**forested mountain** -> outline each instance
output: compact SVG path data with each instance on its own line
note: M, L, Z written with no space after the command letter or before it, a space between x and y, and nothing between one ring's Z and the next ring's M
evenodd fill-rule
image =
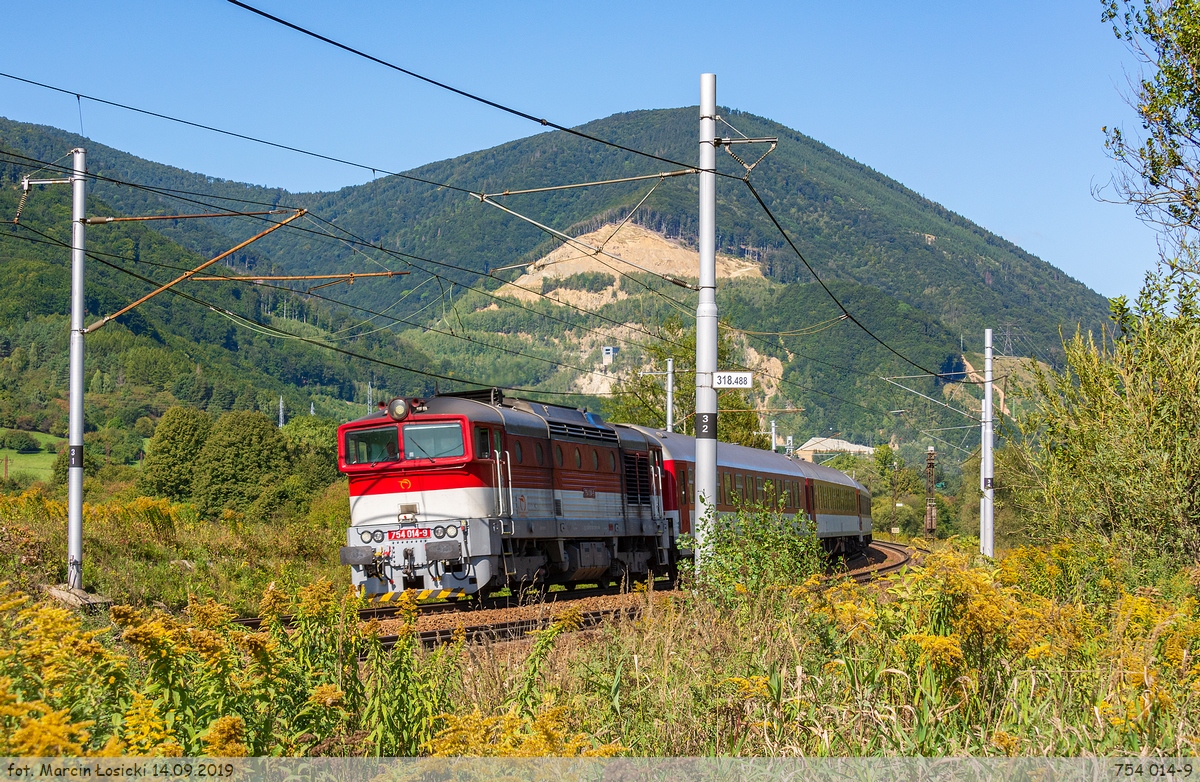
M779 135L780 147L753 172L757 189L823 278L866 283L940 318L952 329L976 332L986 325L1015 321L1046 350L1056 345L1060 325L1096 326L1108 311L1105 299L1038 258L884 176L785 126L746 113L726 112L728 120L749 136ZM282 190L220 180L150 162L89 142L91 168L116 179L235 198L303 206L372 242L429 259L464 267L472 272L442 271L466 283L479 273L542 255L557 244L537 229L461 193L391 177L329 193L292 194ZM422 167L408 173L470 190L490 192L657 172L670 166L552 131ZM718 241L721 252L761 259L767 277L783 283L812 281L807 272L785 245L742 184L723 178L718 185ZM695 160L696 110L684 108L619 114L582 126L590 133L679 161ZM590 227L626 213L652 185L632 184L508 198L508 205L559 229ZM294 231L285 240L246 253L247 261L268 261L298 273L363 266L346 246ZM696 183L693 177L682 177L662 183L634 218L639 223L690 242L695 232ZM52 159L83 141L79 136L48 128L0 120L0 143L42 159ZM261 228L254 220L216 224L183 223L167 229L181 243L200 252L217 252L229 238L243 238ZM98 183L94 192L121 212L178 209L180 202L112 184ZM354 298L373 304L388 302L393 290L377 295L365 287L354 291ZM741 167L723 154L717 160L721 170L737 173Z
M40 160L56 160L74 146L87 146L91 172L116 180L195 194L155 192L99 179L92 187L93 206L127 214L203 212L209 204L251 210L253 204L303 206L315 214L234 256L233 268L293 274L405 269L409 277L318 290L309 296L222 284L208 293L261 318L301 317L316 339L406 356L404 365L489 383L564 391L593 389L602 343L624 347L616 370L639 367L638 340L652 339L658 322L694 311L695 294L652 277L628 273L610 302L591 312L539 300L517 305L496 293L521 270L494 271L541 257L558 245L547 234L464 193L390 176L330 193L300 193L216 179L144 160L53 128L0 120L0 146ZM779 135L779 148L754 171L754 184L817 271L862 322L915 362L935 370L954 365L962 332L978 341L982 326L1014 322L1044 356L1056 352L1059 329L1095 328L1106 316L1106 301L1083 285L1003 239L798 132L747 113L722 112L745 135ZM832 431L863 439L886 439L941 423L947 413L926 403L920 418L895 418L887 411L912 407L875 376L917 371L846 321L816 335L751 334L741 339L748 355L779 359L782 379L771 406L795 405L805 411L783 416L790 431L802 436ZM310 396L362 400L372 371L392 391L427 390L430 380L381 370L305 345L255 333L176 299L160 302L125 324L132 338L174 340L228 370L234 388L294 388L300 405ZM729 326L757 332L793 332L840 314L768 221L742 182L722 178L718 185L718 243L721 252L759 262L766 280L721 284L722 318ZM553 131L419 168L411 175L483 193L659 172L670 166ZM555 228L576 233L620 220L651 188L655 188L631 220L689 246L695 240L696 180L681 178L508 197L505 204ZM262 218L156 222L141 228L95 228L90 235L141 261L148 247L165 263L184 266L262 230ZM590 133L676 160L695 160L695 108L623 113L583 126ZM44 287L26 291L22 303L45 293L44 312L66 312L59 251L40 245ZM114 301L146 286L99 268L92 284L112 291ZM65 237L65 193L38 192L31 205L59 199L58 213L40 228ZM0 215L16 205L18 167L6 168ZM393 253L353 246L330 236L340 229ZM30 264L32 249L9 240L0 251ZM298 373L294 353L320 365ZM738 174L738 163L721 154L719 168ZM162 280L168 271L138 266L147 276ZM916 382L925 393L940 393L932 380ZM337 301L386 313L346 310Z

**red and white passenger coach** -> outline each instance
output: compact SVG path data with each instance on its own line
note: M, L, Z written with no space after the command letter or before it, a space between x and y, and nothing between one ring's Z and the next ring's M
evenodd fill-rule
M427 400L396 398L382 410L339 427L339 467L349 478L351 523L340 561L352 568L352 580L369 599L387 601L408 588L444 597L492 591L508 586L605 581L673 571L680 553L677 542L694 524L694 438L638 426L605 423L598 415L581 410L505 397L498 389L435 396ZM790 514L806 513L830 551L852 552L871 541L870 493L843 473L766 451L722 443L718 445L718 512L730 512L743 502L764 503Z

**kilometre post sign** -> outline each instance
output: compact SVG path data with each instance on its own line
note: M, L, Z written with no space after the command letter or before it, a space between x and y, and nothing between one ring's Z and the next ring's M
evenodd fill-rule
M737 372L720 371L713 373L714 380L713 387L719 389L748 389L752 387L753 372Z

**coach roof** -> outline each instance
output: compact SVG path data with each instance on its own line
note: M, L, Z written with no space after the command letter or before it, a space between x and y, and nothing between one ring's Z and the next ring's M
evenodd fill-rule
M809 462L794 460L777 453L718 441L718 463L720 468L789 475L854 487L866 491L865 487L838 470ZM664 459L695 463L695 437L672 433L640 426L631 426L662 446Z

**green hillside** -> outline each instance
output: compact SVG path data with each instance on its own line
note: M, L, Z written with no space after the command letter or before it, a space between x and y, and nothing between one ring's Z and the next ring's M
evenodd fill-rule
M253 408L274 414L283 395L288 416L313 410L342 419L366 410L348 401L365 401L366 384L374 377L377 387L425 389L424 377L373 365L245 326L235 315L298 333L305 325L273 317L270 308L284 298L299 312L303 303L289 293L271 292L233 283L191 283L189 291L230 315L166 293L87 337L87 441L118 463L133 463L157 416L172 404L183 403L217 411ZM19 199L19 167L0 161L0 214L6 216L0 239L0 427L64 436L66 429L69 252L61 245L69 240L70 194L66 187L39 188L22 210L20 225L11 224ZM200 257L140 223L90 229L86 303L88 323L147 292L148 284L112 266L164 281L177 273L176 268L200 263ZM352 348L400 365L424 368L438 364L397 336L384 332L358 338ZM88 207L93 214L113 214L101 199L92 197ZM329 313L325 328L338 329L345 316ZM29 466L44 471L45 463Z

